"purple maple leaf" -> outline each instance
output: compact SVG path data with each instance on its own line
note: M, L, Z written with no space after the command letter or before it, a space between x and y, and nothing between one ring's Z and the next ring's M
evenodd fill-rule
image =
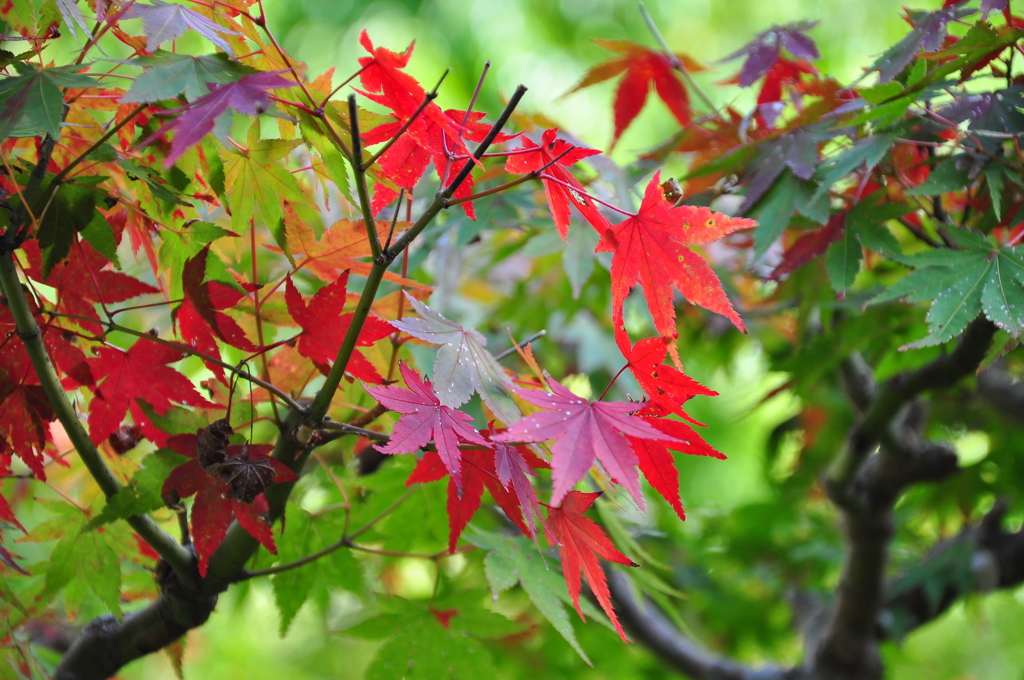
M550 503L554 506L559 504L577 482L584 478L596 458L616 481L627 490L640 508L645 508L639 485L638 458L623 433L636 438L668 441L666 434L656 429L643 419L629 414L642 409L646 404L642 402L590 402L576 395L553 379L547 378L552 391L511 388L521 398L545 410L526 416L505 431L490 437L494 442L537 442L556 440L552 447L553 490Z
M153 0L153 5L133 4L122 17L128 19L142 18L143 22L143 30L147 38L147 51L153 52L163 43L181 36L188 27L202 35L230 55L234 54L229 44L218 33L238 35L235 31L219 25L190 8L181 5L168 3L161 0Z
M784 46L795 58L812 61L819 59L820 54L815 42L805 33L819 23L816 21L789 22L782 26L777 25L759 34L752 40L736 51L717 62L723 63L743 56L747 56L739 76L739 86L748 87L766 74L777 61Z
M994 12L1000 12L1005 11L1009 5L1009 0L982 0L981 5L982 18L987 19L988 15Z
M907 9L907 18L914 27L906 36L883 53L869 70L876 70L880 73L878 79L881 84L890 81L902 72L911 62L918 53L919 48L927 52L934 52L940 50L947 35L947 28L949 23L975 13L976 9L953 5L931 12Z
M534 528L540 517L536 494L526 475L536 476L521 453L513 446L502 443L495 443L495 467L499 481L506 490L513 489L521 507L525 524L530 530L531 537L535 534Z
M437 393L441 404L456 408L468 401L474 391L478 392L496 416L507 425L519 420L520 414L512 401L504 392L504 386L510 383L511 379L488 350L484 336L474 329L466 329L445 317L425 304L406 294L407 299L421 318L407 317L391 323L394 327L422 340L441 346L436 355L432 375L438 389Z
M414 453L433 439L440 457L461 495L462 487L460 439L487 448L493 448L492 444L482 437L471 424L471 416L441 404L434 392L429 381L423 380L414 370L400 363L400 370L409 388L364 386L366 390L384 406L403 415L395 425L388 445L375 447L384 454Z
M221 85L209 83L210 92L184 107L166 111L166 113L182 113L176 119L166 124L140 146L144 146L161 134L173 129L177 133L171 144L171 151L163 164L168 169L188 148L197 143L214 128L215 119L230 108L248 115L258 115L264 113L270 106L267 90L293 86L293 82L280 76L280 72L263 72L244 76L237 81Z

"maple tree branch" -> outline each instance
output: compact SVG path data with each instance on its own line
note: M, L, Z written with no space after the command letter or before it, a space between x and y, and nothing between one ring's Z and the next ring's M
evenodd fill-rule
M571 145L563 151L563 152L540 168L529 172L515 179L493 188L466 197L445 201L445 207L464 203L501 192L533 179L539 179L545 171L577 147Z
M843 674L859 677L876 677L881 673L882 661L879 653L876 627L885 599L885 571L895 527L895 505L905 487L915 483L941 480L959 471L955 450L948 446L929 442L920 437L925 423L924 409L914 398L924 390L948 388L978 368L995 333L995 325L981 317L969 325L956 349L921 368L896 375L877 390L869 368L854 357L844 362L843 371L848 396L863 415L823 482L828 496L842 512L848 548L834 605L827 612L825 623L814 632L812 667L827 677Z
M383 147L376 152L368 159L360 164L360 170L364 172L375 164L380 157L390 149L392 145L398 141L425 110L432 101L437 98L439 88L450 72L450 67L444 71L438 82L432 90L426 94L424 99L418 107L396 132L392 137L385 142ZM349 97L350 117L354 120L354 94ZM353 150L354 157L358 159L362 157ZM355 135L355 121L353 127L353 138Z
M934 248L940 248L945 247L944 244L934 239L921 228L912 223L904 217L899 217L895 219L906 228L918 239Z
M627 577L616 570L606 567L604 571L616 611L624 628L671 667L696 680L784 680L797 677L798 670L771 667L763 668L752 668L715 654L699 645L677 628L659 608L647 598L639 598L635 595Z
M996 326L986 319L979 317L968 326L955 350L938 358L921 368L899 374L887 381L865 412L863 417L849 437L849 444L833 465L826 479L826 487L830 489L830 493L841 497L856 475L864 461L888 429L889 424L906 403L923 391L948 388L964 377L974 372L983 358L996 332Z
M416 238L446 205L453 194L472 171L474 164L467 162L449 185L437 194L432 202L412 227L394 243L385 255L385 259L392 261ZM474 153L474 158L479 161L501 131L527 90L526 86L518 85L515 91L504 109Z
M1001 526L1009 507L1005 501L999 500L977 524L965 528L958 535L940 542L918 563L912 565L888 584L885 603L878 618L877 631L881 638L900 640L908 633L941 615L956 601L972 593L1015 587L1024 581L1024 529L1013 532L1005 532Z
M50 185L55 185L60 182L91 153L97 149L110 138L145 109L150 105L144 102L134 109L121 121L113 126L102 136L86 150L73 160L53 178Z
M0 289L16 324L17 334L23 343L50 404L86 467L108 500L122 488L86 432L62 386L46 349L41 331L32 313L18 277L11 250L4 248L0 253ZM126 520L132 527L178 574L190 576L193 566L193 555L180 545L147 515L133 515Z
M369 314L385 272L390 265L397 257L436 216L444 207L444 203L468 176L473 167L472 163L467 163L449 186L439 193L412 227L394 242L387 251L381 251L368 274L347 331L333 365L304 418L304 436L308 437L325 416L357 344L359 335ZM477 160L485 152L504 126L526 91L524 86L520 85L501 114L475 152ZM375 230L375 224L371 221L366 227ZM303 445L309 443L307 439L299 443Z
M382 251L366 183L365 172L365 166L361 158L363 153L355 94L350 94L348 98L348 104L352 142L352 154L350 159L355 179L358 197L370 247L372 259L376 263L381 259Z
M41 185L45 177L48 165L53 152L56 147L58 140L47 133L43 139L40 148L38 161L30 174L29 181L24 191L24 207L27 212L31 210L29 203L35 198L35 194ZM42 215L38 215L38 219L42 220ZM66 114L62 114L62 122Z

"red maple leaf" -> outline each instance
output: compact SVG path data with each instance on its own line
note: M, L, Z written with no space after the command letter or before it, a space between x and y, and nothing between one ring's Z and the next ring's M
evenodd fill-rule
M571 490L559 507L548 506L548 516L544 526L550 542L558 546L564 575L570 596L580 617L585 621L585 617L579 605L579 597L581 588L580 573L582 571L599 604L612 622L623 641L627 641L610 601L610 595L603 570L597 558L599 557L628 566L639 566L617 550L598 525L583 514L601 493L585 493Z
M391 109L400 122L404 122L412 116L426 98L426 92L414 78L401 70L407 65L413 50L414 42L402 53L397 53L382 47L375 47L364 29L360 34L359 43L373 56L358 58L362 69L360 73L360 82L367 91L364 95ZM444 147L434 145L441 141L439 135L433 139L426 133L426 120L432 121L442 129L453 143L448 151L458 154L469 153L456 130L439 107L431 102L409 128L406 134L414 137L433 153L444 153Z
M7 453L8 448L28 465L35 477L42 480L46 480L42 450L50 439L49 423L57 418L26 356L21 360L13 353L7 354L9 348L0 345L3 349L0 355L0 440L0 454Z
M420 449L433 439L442 462L450 475L459 493L463 492L462 462L463 452L458 448L460 440L489 448L493 445L485 439L469 424L472 420L471 416L441 404L434 393L430 382L423 379L413 370L402 363L400 370L409 389L394 387L366 387L367 391L384 406L403 415L395 425L388 445L375 447L384 454L412 453Z
M637 455L640 469L652 487L660 493L670 504L681 519L685 520L685 513L681 501L679 489L679 475L674 458L668 449L677 450L690 455L703 455L725 460L725 456L706 443L703 438L686 423L665 418L669 411L658 404L650 404L637 414L668 437L663 440L652 440L627 437Z
M593 39L596 44L624 56L594 66L586 73L581 81L570 93L578 90L625 74L617 89L614 102L615 128L612 144L612 149L624 131L642 110L650 90L654 89L681 126L686 127L690 124L691 113L688 95L677 73L677 68L671 59L662 53L630 41ZM686 55L676 54L676 58L683 62L689 72L703 70L702 66Z
M223 84L209 84L210 92L185 106L165 111L169 114L180 113L178 117L166 124L139 145L144 146L161 135L172 130L176 132L167 157L164 162L164 168L170 168L188 148L198 143L214 129L215 119L230 108L247 115L261 115L270 107L268 90L290 87L296 83L281 76L279 72L261 72L244 76L234 82Z
M37 241L33 240L22 246L29 260L28 276L53 287L56 298L54 311L74 315L88 319L97 317L95 305L121 302L140 295L160 292L156 288L126 274L105 269L110 262L87 242L77 241L72 244L70 256L54 267L47 278L42 277L42 261ZM73 322L98 336L106 329L98 323L76 318Z
M342 313L346 301L348 272L346 271L332 283L322 288L306 303L295 287L289 274L287 279L285 297L289 313L299 326L303 329L298 342L298 352L308 358L326 375L335 359L353 318L353 313ZM366 347L394 332L394 328L388 322L373 316L367 316L356 345ZM384 381L369 361L359 351L353 351L345 372L364 381L378 384Z
M447 110L442 113L458 134L459 138L452 137L446 130L432 119L426 120L416 135L407 134L397 140L379 159L378 164L383 174L401 188L412 191L432 160L439 178L447 185L455 178L467 161L463 160L448 162L459 139L480 142L490 132L491 126L480 122L485 114L481 112L472 112L467 119L465 111ZM378 126L362 135L363 142L368 146L385 142L393 137L403 125L402 120ZM398 193L381 182L375 185L372 206L375 215L397 197ZM452 196L457 199L469 196L473 193L474 181L471 174L458 188ZM468 217L475 220L475 213L472 202L461 203ZM502 133L495 138L494 142L506 142L515 136Z
M628 366L647 396L671 412L692 421L682 408L683 404L695 395L717 396L718 393L703 386L677 369L663 363L667 355L669 342L663 337L649 338L642 339L632 346L624 329L616 327L615 338L619 348L628 362Z
M832 243L842 238L845 233L845 222L848 210L832 214L827 224L822 228L804 232L785 252L780 263L771 273L767 280L776 281L824 253Z
M197 495L191 510L191 534L199 561L198 567L201 576L205 577L209 560L224 538L231 520L235 519L251 535L273 554L277 553L270 527L263 517L270 509L262 492L251 505L237 499L225 497L230 487L218 477L204 471L196 458L197 435L174 435L168 439L168 444L174 451L191 459L171 471L162 488L163 498L171 500L175 494L181 498ZM247 449L251 460L268 459L274 468L273 483L296 481L297 476L281 462L267 455L273 449L273 445L247 445ZM226 448L230 457L241 453L243 446L233 445Z
M126 413L130 410L134 421L150 437L149 432L154 429L138 404L139 399L146 401L161 416L173 404L184 404L195 407L215 407L216 405L203 398L188 379L176 370L165 365L186 358L187 353L181 349L140 338L126 351L110 346L100 348L96 358L89 361L93 374L101 377L89 406L89 430L92 441L98 444L118 429Z
M214 336L230 345L247 352L253 352L258 349L249 341L236 321L221 311L235 306L245 294L225 285L214 281L204 281L209 245L195 256L186 261L183 271L183 291L186 298L177 311L176 318L182 338L192 346L207 355L220 359L220 352ZM225 379L223 370L219 365L209 362L203 362L223 383Z
M546 169L545 173L561 182L541 177L555 224L562 238L566 240L570 219L571 207L575 206L587 221L600 233L611 226L591 199L585 195L584 187L566 168L586 157L602 153L594 149L574 149L562 156L570 146L566 141L557 138L557 127L544 131L540 147L527 138L523 137L523 149L537 149L531 153L521 153L509 157L504 168L510 173L523 174L539 170L558 158L557 162Z
M771 128L784 107L784 90L789 90L793 96L802 94L801 75L817 76L817 72L811 64L803 60L791 60L780 57L767 73L758 96L757 103L758 107L757 114L760 125Z
M46 480L42 452L50 438L49 424L56 416L43 390L24 345L18 337L16 323L8 308L0 304L0 463L9 448L28 465L38 479ZM64 376L61 384L67 389L92 385L94 381L84 353L73 342L75 337L39 316L35 316L45 344L54 364Z
M645 507L640 488L636 456L623 434L649 439L659 439L665 436L642 419L628 415L643 408L646 404L634 402L590 402L574 394L552 378L547 378L551 391L511 388L521 398L545 410L524 417L505 431L491 437L495 442L537 442L555 440L552 449L553 488L551 502L557 505L578 481L582 480L597 458L607 472L627 490L640 508Z
M660 170L650 179L639 212L604 231L596 252L613 252L611 269L613 322L616 328L623 325L622 306L633 286L639 281L643 286L646 299L658 332L664 337L673 339L677 336L672 288L679 290L688 301L727 317L744 333L746 328L726 296L716 275L706 261L686 246L690 244L707 244L739 229L755 227L757 223L752 219L731 217L711 211L708 207L686 206L673 207L664 197L660 187ZM678 351L673 343L668 346L674 363L679 366Z
M526 476L534 474L529 466L548 467L546 463L523 447L515 447L496 442L493 449L462 449L463 485L461 496L453 479L449 478L446 507L449 518L449 552L454 553L460 535L479 507L485 487L506 514L524 534L534 537L539 516L537 499L533 488ZM450 474L436 451L429 451L418 461L405 486L439 480Z

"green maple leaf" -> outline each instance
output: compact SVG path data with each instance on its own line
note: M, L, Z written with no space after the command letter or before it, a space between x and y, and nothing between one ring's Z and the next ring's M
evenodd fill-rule
M873 303L902 299L912 302L933 301L927 317L929 335L911 344L905 348L919 348L943 343L959 335L969 323L981 313L992 322L1016 338L1024 332L1024 247L998 247L982 235L968 230L949 230L958 249L939 249L902 258L905 264L917 267L911 274L874 299Z
M123 103L137 103L152 102L175 97L183 92L190 101L209 93L208 83L230 83L257 71L238 62L230 60L225 54L203 55L196 56L172 53L159 50L152 56L120 61L122 63L146 67L143 73L136 77L131 88L119 99Z
M538 610L581 657L587 663L592 665L576 638L565 604L571 604L565 581L558 572L548 568L536 545L524 537L506 537L477 531L466 538L476 546L489 551L484 561L485 573L495 598L501 592L520 584ZM581 599L580 604L586 615L610 627L606 617L587 600Z
M64 96L60 87L85 88L98 86L99 82L89 76L74 71L81 66L68 66L56 68L38 69L24 62L16 62L12 65L19 75L0 80L0 139L8 137L27 137L48 134L55 139L59 138L64 102Z
M49 556L49 567L46 573L44 593L50 597L65 588L65 604L71 616L84 598L87 590L92 591L119 619L123 616L120 606L121 573L120 560L111 545L108 532L84 531L85 515L76 509L72 508L59 517L64 533ZM83 574L88 574L88 578L83 578Z
M87 523L82 531L89 531L115 520L148 513L164 507L161 491L164 482L172 470L188 460L184 457L168 449L162 449L144 458L142 462L143 466L124 487L108 500L101 513Z
M340 588L361 596L366 591L362 565L347 548L340 548L308 564L275 574L271 582L275 598L280 614L280 632L283 637L306 600L312 597L326 609L331 588ZM316 553L337 542L343 531L343 526L326 515L314 515L293 504L288 507L286 529L277 540L278 552L276 563L287 564Z
M481 606L485 593L472 591L434 600L430 607L393 597L388 603L389 612L345 630L344 635L359 638L388 640L378 652L366 673L367 680L434 680L441 678L459 680L495 677L496 671L490 656L476 639L494 639L520 632L521 626Z
M232 216L232 229L246 230L252 217L270 228L277 242L282 248L286 247L283 229L280 225L283 217L282 198L304 203L308 200L291 174L280 161L301 144L301 140L259 139L260 126L257 121L250 129L247 150L243 151L233 149L225 152L224 159L225 185L228 203Z

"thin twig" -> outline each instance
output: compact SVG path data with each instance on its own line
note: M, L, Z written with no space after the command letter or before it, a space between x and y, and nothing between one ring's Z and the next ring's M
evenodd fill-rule
M439 88L450 72L448 67L442 75L438 82L432 90L426 94L424 100L396 132L386 143L365 162L361 162L361 170L364 172L372 166L404 134L425 110L433 100L437 98ZM354 95L349 98L350 115L354 120L353 107ZM355 150L356 141L352 141L354 148L353 152L354 156L359 157ZM353 123L353 139L355 139L355 123Z
M447 207L471 201L501 192L533 179L541 178L544 172L568 154L578 147L570 145L567 149L540 168L529 172L515 179L488 190L457 199L447 200L445 204Z
M89 155L98 148L117 132L146 108L150 105L147 103L143 103L130 112L124 119L115 125L102 136L85 151L76 158L56 175L51 182L51 186L54 186L64 179L67 175Z
M395 227L397 223L403 198L404 198L405 190L404 188L400 188L400 193L396 202L395 210L386 241L383 247L386 251L390 246L394 233Z
M414 489L409 489L391 505L374 518L367 522L364 526L352 533L347 538L348 541L352 541L368 531L376 524L404 503L415 491Z
M659 45L664 54L681 74L689 87L693 90L714 115L724 122L728 122L715 105L709 96L693 78L683 62L671 49L657 27L642 1L638 3L638 8L648 28Z
M542 329L525 339L517 343L511 347L498 354L494 358L498 361L500 361L518 350L523 348L532 342L542 337L546 336L546 329Z
M180 350L205 361L219 366L237 375L242 378L267 390L282 399L292 408L301 412L304 408L286 392L268 382L233 365L199 351L187 345L160 338L149 333L139 331L123 326L112 321L107 321L85 316L59 312L45 311L44 313L54 317L74 319L95 323L107 327L107 332L120 332Z
M491 61L487 60L484 65L473 94L465 112L463 119L458 130L458 139L462 139L463 135L470 120L471 115L485 79L491 65ZM441 185L444 186L447 182L452 164L455 159L455 154L446 154L446 160L444 168L441 174ZM442 131L442 139L444 138Z

